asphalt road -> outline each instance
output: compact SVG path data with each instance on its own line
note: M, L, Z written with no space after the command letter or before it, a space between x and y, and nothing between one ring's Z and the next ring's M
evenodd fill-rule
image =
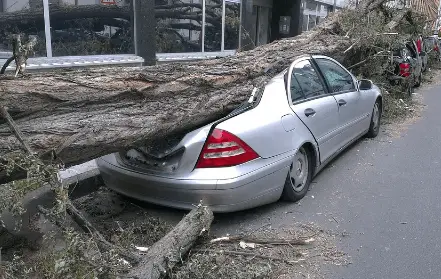
M308 194L299 204L293 204L280 202L249 211L217 216L213 229L218 234L251 230L270 223L272 227L287 226L297 221L312 222L324 228L347 234L336 245L350 256L352 264L346 267L336 267L328 270L325 278L377 278L417 279L441 278L441 110L441 85L436 85L419 92L423 98L424 108L420 117L408 125L395 125L384 127L380 136L374 140L362 140L353 145L316 177Z

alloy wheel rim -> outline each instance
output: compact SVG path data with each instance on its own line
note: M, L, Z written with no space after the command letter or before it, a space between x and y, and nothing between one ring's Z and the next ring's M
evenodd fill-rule
M291 164L290 175L291 184L292 186L294 191L298 192L302 191L305 187L308 178L309 172L309 164L307 155L304 149L302 148L301 147L294 157L294 160L292 166Z
M375 131L378 128L380 119L380 115L378 103L375 103L373 111L373 127Z

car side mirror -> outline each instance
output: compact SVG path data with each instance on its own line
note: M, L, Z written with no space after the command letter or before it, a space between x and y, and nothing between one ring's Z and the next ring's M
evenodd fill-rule
M372 89L373 85L373 83L369 80L364 79L359 81L359 90L368 90Z

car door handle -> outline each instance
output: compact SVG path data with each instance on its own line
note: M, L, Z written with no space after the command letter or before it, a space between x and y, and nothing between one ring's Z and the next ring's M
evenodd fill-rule
M312 116L316 114L316 111L315 110L311 108L306 108L304 112L305 116L308 116L306 117Z
M341 99L338 101L338 105L341 106L343 106L347 104L347 102L345 100Z

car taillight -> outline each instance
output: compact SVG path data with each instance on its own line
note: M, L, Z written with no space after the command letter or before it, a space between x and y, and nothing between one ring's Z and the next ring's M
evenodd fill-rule
M400 74L401 76L406 77L410 76L410 64L408 63L401 63L399 64Z
M207 139L202 150L195 168L205 168L226 167L238 165L258 158L259 156L253 149L235 135L224 130L218 129L214 129Z

